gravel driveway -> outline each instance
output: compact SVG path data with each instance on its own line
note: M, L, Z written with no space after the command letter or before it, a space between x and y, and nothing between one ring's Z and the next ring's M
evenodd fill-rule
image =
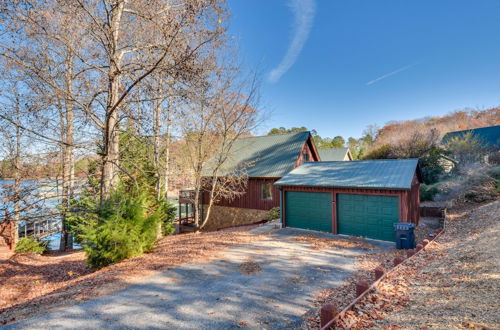
M73 329L122 328L230 329L235 328L287 328L300 325L301 316L307 311L314 300L314 294L322 289L339 286L347 276L354 271L355 257L368 252L357 248L333 248L313 251L307 244L297 242L293 238L298 235L311 234L311 232L285 228L277 230L258 242L232 247L225 252L223 258L209 263L188 263L147 279L143 282L104 297L7 326L8 329L52 329L69 328ZM375 241L370 241L379 248L371 252L392 248L394 244ZM317 234L327 237L334 236L329 234Z

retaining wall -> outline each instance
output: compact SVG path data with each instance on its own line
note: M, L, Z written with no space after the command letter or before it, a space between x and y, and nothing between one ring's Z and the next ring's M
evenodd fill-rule
M207 224L203 229L207 231L212 231L224 228L252 224L265 220L268 212L264 210L250 209L231 207L213 205L210 214ZM207 205L203 205L203 211L205 215L207 210Z
M445 217L446 207L422 206L420 208L420 216L425 217L436 217L443 218Z

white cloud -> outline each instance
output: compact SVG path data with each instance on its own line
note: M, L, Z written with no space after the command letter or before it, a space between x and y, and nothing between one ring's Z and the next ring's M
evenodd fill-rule
M409 69L418 64L418 62L400 68L398 69L383 75L366 83L367 86L375 83L382 80L401 72L405 71Z
M315 4L314 0L289 0L289 6L294 16L294 20L292 28L293 30L293 37L290 43L286 54L279 65L269 72L269 81L274 83L278 81L281 77L284 74L292 67L300 54L307 40L313 24L315 12Z

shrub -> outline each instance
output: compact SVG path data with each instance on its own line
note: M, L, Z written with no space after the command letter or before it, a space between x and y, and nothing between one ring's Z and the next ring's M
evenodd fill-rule
M499 195L497 179L495 179L498 170L494 168L489 169L478 163L474 163L464 168L463 168L459 174L455 174L451 179L441 184L439 188L440 192L435 198L435 200L453 200L460 203L481 203L491 201L497 199Z
M419 162L421 169L423 182L427 184L432 184L438 182L440 178L445 172L441 159L442 159L442 150L437 147L433 147L419 158Z
M459 136L455 136L446 141L445 147L451 154L454 159L458 160L460 165L465 164L480 162L485 154L485 147L481 140L476 137L472 132L469 132Z
M430 151L437 148L438 143L439 139L439 132L435 129L417 129L412 132L403 133L400 139L399 139L393 143L391 152L392 158L420 158Z
M436 195L440 192L438 184L429 185L423 184L421 184L420 189L420 201L433 201Z
M462 200L465 202L480 203L491 201L497 199L497 193L496 180L489 176L484 174L477 174L479 175L474 175L467 178L464 186L469 188L457 197Z
M278 219L280 216L280 208L278 207L274 207L267 212L266 216L266 220L270 221L276 219Z
M33 238L25 237L19 240L16 245L15 252L18 253L32 253L41 254L45 252L47 250L48 246L48 242L40 241Z
M100 268L120 261L132 257L137 256L152 249L156 240L158 228L159 224L166 216L164 207L157 207L154 212L149 211L151 206L143 195L133 196L129 193L120 191L114 193L111 197L100 206L97 211L98 217L98 224L81 223L78 228L81 243L86 251L88 264L94 268Z
M97 226L99 219L98 207L99 209L98 199L94 195L84 192L79 199L74 199L69 202L71 203L70 210L66 214L66 224L78 244L83 245L84 230L89 227Z
M496 166L491 168L487 171L487 174L493 178L493 179L500 180L500 166Z
M161 211L163 215L161 222L162 228L162 235L166 236L171 234L174 233L175 229L173 225L174 220L175 221L177 213L177 208L171 201L165 200L165 201L161 203L159 207L162 209Z
M392 157L391 156L391 146L388 144L386 144L371 150L362 158L368 160L377 159L381 159L394 158Z

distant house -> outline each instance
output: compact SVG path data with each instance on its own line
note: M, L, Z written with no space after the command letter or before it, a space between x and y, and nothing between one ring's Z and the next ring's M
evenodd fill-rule
M450 132L448 132L443 138L441 143L445 144L452 139L459 137L463 137L467 134L472 134L473 137L478 139L482 144L484 148L490 151L500 151L500 125L496 126L492 126L473 129Z
M232 155L224 165L223 171L231 173L233 169L245 166L248 174L248 182L245 194L232 200L223 200L216 203L212 209L210 219L205 229L210 230L252 223L265 219L268 210L280 205L280 197L279 190L273 184L282 177L305 162L315 162L321 160L310 132L299 132L297 133L243 138L236 140L232 148ZM207 192L203 196L204 205L208 202L209 196Z
M442 140L442 144L446 144L453 139L458 138L465 137L470 134L471 137L478 140L480 143L480 148L484 153L484 161L488 163L492 161L492 159L500 159L500 125L496 126L492 126L473 129L458 131L450 132L445 135Z
M321 161L352 161L353 159L352 155L349 149L350 148L327 148L323 149L318 149Z

